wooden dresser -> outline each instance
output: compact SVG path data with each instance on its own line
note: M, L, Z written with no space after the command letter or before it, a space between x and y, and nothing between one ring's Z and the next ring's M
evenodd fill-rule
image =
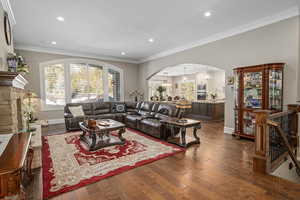
M31 174L31 165L33 154L33 150L29 148L31 137L31 133L27 133L23 132L25 133L20 133L14 134L11 138L4 151L0 158L0 199L25 199L25 194L23 190L23 184L26 179L30 178Z

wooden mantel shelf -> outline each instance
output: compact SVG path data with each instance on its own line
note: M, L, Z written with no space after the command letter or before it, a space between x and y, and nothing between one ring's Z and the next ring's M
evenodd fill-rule
M24 89L25 85L29 82L20 74L15 72L12 72L0 71L0 87L3 86L10 86L15 88Z

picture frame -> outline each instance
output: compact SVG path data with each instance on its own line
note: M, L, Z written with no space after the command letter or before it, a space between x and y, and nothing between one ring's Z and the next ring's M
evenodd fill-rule
M228 76L227 79L227 85L230 85L228 86L234 85L234 80L235 82L234 77L235 76Z

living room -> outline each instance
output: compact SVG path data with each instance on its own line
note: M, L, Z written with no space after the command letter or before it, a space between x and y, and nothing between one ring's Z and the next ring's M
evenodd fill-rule
M235 0L224 1L134 1L130 2L104 1L91 2L79 1L33 1L2 0L0 5L0 105L2 112L0 119L0 199L162 199L299 199L300 193L299 133L300 91L300 2L296 0L239 1Z

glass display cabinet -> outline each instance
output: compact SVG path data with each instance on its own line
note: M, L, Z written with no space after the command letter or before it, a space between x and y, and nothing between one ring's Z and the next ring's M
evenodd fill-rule
M234 92L235 98L235 106L234 110L235 120L235 136L242 137L254 139L255 137L255 117L252 111L259 109L269 110L273 113L282 111L283 103L283 73L284 63L270 63L272 64L267 64L245 67L234 68L235 82Z

